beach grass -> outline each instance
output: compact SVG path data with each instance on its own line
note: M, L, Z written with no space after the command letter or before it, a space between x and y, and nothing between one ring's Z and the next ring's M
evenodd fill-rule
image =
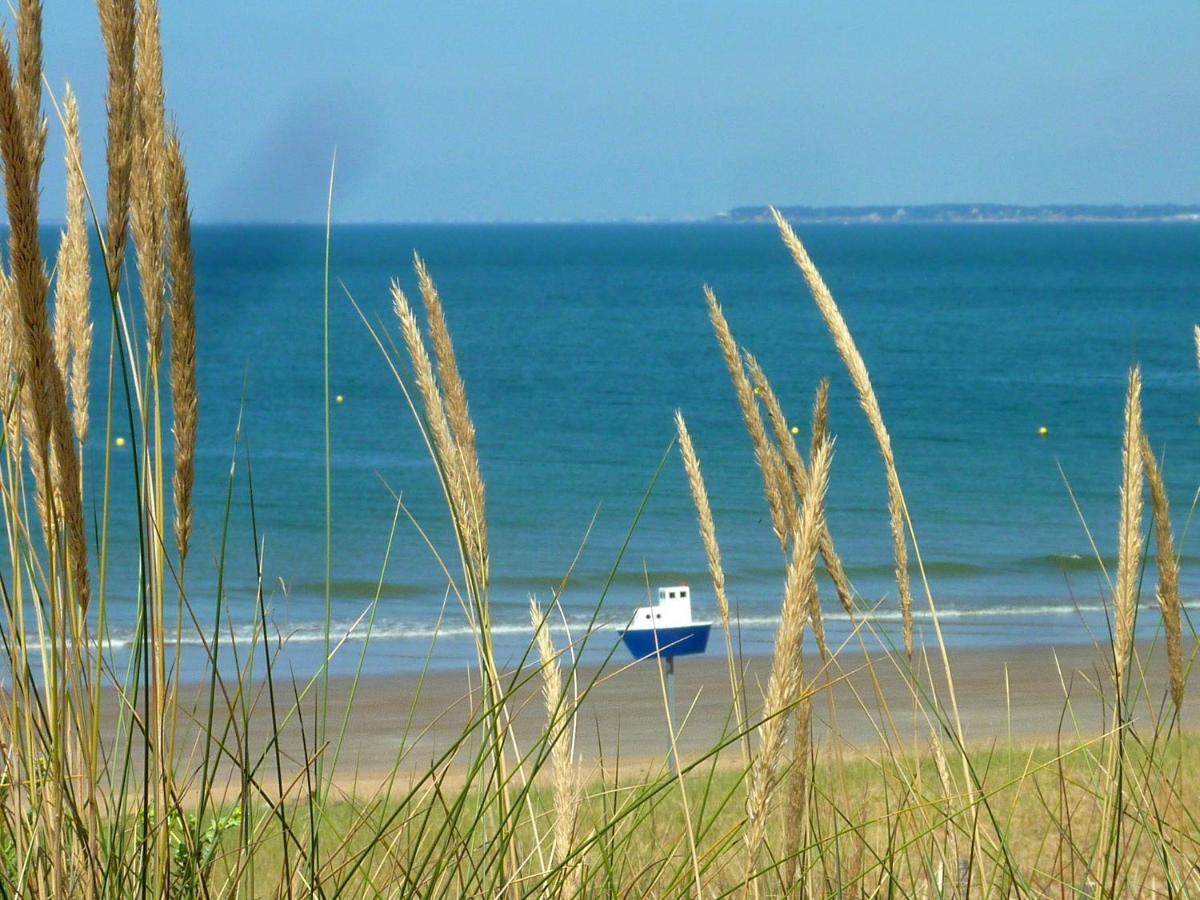
M865 757L813 765L805 785L812 808L802 882L796 880L796 861L776 856L762 861L755 874L761 892L769 895L862 896L913 884L929 896L964 896L968 874L954 850L971 839L957 824L970 809L970 797L946 792L935 753L897 761L903 768ZM1063 846L1082 847L1098 841L1099 821L1075 814L1095 801L1095 746L1035 746L972 751L971 766L981 774L980 788L1012 833L1011 854L1032 877L973 887L972 895L1011 894L1070 896L1082 892L1089 880L1089 865L1077 854L1061 852ZM559 883L530 867L517 886L520 894L557 893L668 895L693 892L692 855L679 824L685 817L684 800L665 775L652 782L640 771L622 779L585 771L577 785L580 796L574 830L594 837L594 846L558 867ZM454 834L457 828L445 806L432 794L402 802L390 796L334 802L326 812L326 827L336 846L329 865L357 871L338 887L358 893L403 893L394 867L407 865L411 891L420 892L419 863L429 855L422 836ZM703 811L694 824L697 839L707 850L699 860L705 895L739 894L745 887L743 874L725 858L721 848L739 841L744 825L747 779L735 766L724 765L713 771L691 772L683 777L689 811ZM1182 808L1199 788L1200 742L1189 735L1156 752L1141 747L1130 755L1129 765L1147 777L1162 766L1177 773L1175 798L1163 798L1161 827L1180 845L1194 845L1194 819ZM239 850L236 830L230 825L217 836L209 875L217 884L249 876L238 867L251 865L258 884L273 884L284 866L283 842L278 832L264 838L247 860ZM557 784L549 777L539 780L528 794L528 817L514 839L531 852L561 810ZM457 847L457 893L473 894L479 848ZM1131 895L1167 895L1172 881L1160 873L1128 885ZM1156 847L1143 841L1127 851L1137 869L1153 870ZM396 821L383 847L361 823L369 817ZM452 811L469 819L479 814L487 799L469 790L464 804ZM1174 883L1182 896L1196 889L1196 870L1185 866ZM769 844L783 841L786 825L781 816L771 822ZM296 804L285 813L297 829L307 812ZM891 877L881 881L876 869L887 867ZM226 825L238 807L223 811ZM420 820L422 830L406 826Z
M743 420L747 457L756 461L779 550L779 625L772 657L756 663L741 656L703 464L705 438L676 415L674 442L648 481L630 536L665 466L685 469L720 612L724 659L685 709L672 709L664 668L645 661L636 712L662 739L631 750L609 735L613 686L631 675L625 662L582 665L584 650L602 645L601 610L624 549L595 599L589 628L559 628L570 570L550 597L531 598L528 649L515 666L501 661L494 646L486 474L450 329L455 312L418 256L419 306L393 282L391 322L362 319L396 381L395 408L408 410L431 458L453 537L441 546L397 497L387 551L401 528L414 529L444 573L449 611L471 627L472 685L453 703L427 669L412 682L390 759L366 769L355 746L355 708L371 691L363 674L379 593L361 614L361 643L338 641L327 601L323 666L300 674L279 668L283 644L265 601L251 457L233 433L213 597L193 605L190 546L199 414L195 283L184 141L168 125L156 0L100 0L100 21L109 63L105 209L85 184L75 99L52 105L67 138L68 224L53 263L38 244L45 138L40 1L20 0L15 7L16 53L0 44L0 127L10 248L0 279L0 392L4 421L0 489L6 538L0 585L0 891L8 897L583 896L1183 896L1200 891L1200 829L1195 804L1200 744L1182 725L1196 636L1182 617L1175 538L1154 446L1142 428L1140 371L1129 371L1124 422L1114 422L1113 444L1123 446L1118 563L1110 578L1111 638L1089 670L1059 668L1038 740L1011 738L1015 697L992 713L1010 738L969 739L953 648L946 646L881 406L847 321L800 239L777 213L782 249L798 264L797 303L806 284L839 352L881 453L880 506L889 516L902 630L899 647L874 625L877 602L857 595L845 574L823 503L838 457L825 410L827 383L816 385L811 443L802 449L768 378L709 288L702 294ZM329 349L333 180L331 172L324 297L325 508L311 526L324 529L327 573L333 570ZM226 592L225 552L233 540L252 540L258 565L254 597ZM134 498L137 559L112 559L110 510L117 495ZM845 645L827 644L821 615L823 572L855 625ZM108 617L114 604L137 604L137 634L127 655L115 652ZM257 618L253 635L233 642L227 629L231 605L250 599ZM1151 645L1134 640L1151 591L1164 627ZM136 596L115 595L107 575L117 563L138 572ZM93 371L92 324L108 317L113 338ZM250 535L231 534L235 495L250 506ZM100 245L103 285L90 285L89 232ZM1149 567L1143 499L1148 490L1157 562ZM89 378L105 379L105 409L88 409ZM201 665L183 665L184 636L202 639ZM356 654L348 683L331 676L332 658ZM929 639L915 633L913 603L928 607ZM103 465L88 472L86 447L103 439ZM129 451L113 454L116 433L129 434ZM705 742L697 747L694 715L705 717ZM94 482L102 499L96 511L84 504Z

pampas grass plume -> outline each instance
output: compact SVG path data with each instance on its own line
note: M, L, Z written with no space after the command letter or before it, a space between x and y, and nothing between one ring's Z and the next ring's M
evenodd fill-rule
M821 510L827 489L833 444L826 442L812 460L809 491L803 499L799 528L789 562L780 623L778 627L759 735L759 749L750 771L747 792L747 822L744 837L746 852L745 878L748 883L755 873L762 850L777 781L777 771L783 748L787 714L801 698L803 679L803 634L816 584L815 564L818 551Z
M1169 499L1159 466L1148 440L1143 433L1141 444L1141 454L1150 490L1155 531L1157 575L1158 579L1157 596L1166 634L1170 688L1172 699L1177 711L1181 711L1184 692L1184 671L1182 645L1182 623L1180 589L1180 568L1176 555L1171 523Z
M1117 576L1114 601L1115 623L1114 650L1115 672L1119 696L1124 697L1125 677L1132 649L1142 547L1142 522L1144 475L1145 471L1142 438L1141 383L1140 369L1136 366L1130 369L1125 413L1122 484L1120 494Z
M168 147L166 181L170 246L169 267L171 290L169 310L171 327L170 371L174 422L175 459L172 483L175 507L175 529L177 545L181 561L187 558L192 526L192 495L195 476L195 458L198 424L198 397L196 351L195 266L192 246L188 180L178 135L171 135Z
M866 365L837 304L807 252L789 224L777 210L772 208L771 212L785 244L805 279L859 396L860 404L875 435L886 469L890 521L894 546L895 569L902 615L905 648L911 658L913 648L912 594L908 569L908 555L905 531L905 504L890 438Z

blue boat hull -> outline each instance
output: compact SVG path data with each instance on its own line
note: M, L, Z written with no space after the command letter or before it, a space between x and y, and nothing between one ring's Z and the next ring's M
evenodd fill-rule
M643 659L658 655L664 658L705 653L711 628L711 622L686 626L654 629L627 629L621 633L622 640L635 659Z

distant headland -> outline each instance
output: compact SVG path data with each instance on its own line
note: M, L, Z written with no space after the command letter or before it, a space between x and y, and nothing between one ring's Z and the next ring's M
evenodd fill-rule
M780 211L789 221L807 223L866 224L932 223L1072 223L1095 222L1200 222L1200 205L1161 204L1157 205L1103 205L1095 204L1019 205L988 203L950 203L917 205L829 206L780 206ZM739 223L770 221L768 206L743 206L714 217L714 221Z

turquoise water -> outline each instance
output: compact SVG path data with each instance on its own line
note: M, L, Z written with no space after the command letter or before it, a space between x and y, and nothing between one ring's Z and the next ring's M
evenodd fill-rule
M740 341L757 355L805 440L816 380L832 376L831 425L838 438L828 505L831 530L863 601L886 631L896 612L883 467L847 378L800 277L770 227L686 225L336 227L332 243L332 392L346 399L333 407L333 613L335 636L362 614L382 581L368 667L380 671L419 667L437 629L434 666L461 666L468 658L461 610L450 600L437 563L412 525L402 519L383 571L397 492L443 552L452 553L437 482L399 388L346 295L394 333L387 283L396 276L416 298L410 254L421 251L440 285L470 396L488 488L495 615L505 653L527 639L528 594L548 600L596 518L563 601L569 621L588 621L673 433L672 411L685 411L707 478L733 599L741 613L747 652L766 651L779 603L782 569L747 436L706 316L701 285L712 284ZM956 644L1085 641L1103 633L1104 582L1059 470L1064 471L1104 557L1114 553L1124 384L1131 361L1143 365L1147 431L1161 454L1181 532L1200 478L1200 384L1191 327L1200 317L1200 229L1184 226L809 226L800 232L833 290L867 360L884 411L932 588ZM223 583L234 628L252 625L256 582L251 495L272 621L291 641L298 667L311 666L323 632L325 578L322 331L323 230L303 227L201 227L197 229L201 410L196 532L187 578L191 602L202 622L212 622L226 493L239 414L243 418ZM616 624L657 584L687 580L701 610L712 610L712 595L681 465L672 455L648 499L599 616ZM112 552L111 614L116 638L133 630L136 547L118 526ZM1199 548L1183 539L1185 595L1197 597ZM826 594L836 636L847 633L831 591ZM117 498L116 523L128 522L128 499ZM130 460L115 450L123 492ZM94 410L104 408L99 377Z

